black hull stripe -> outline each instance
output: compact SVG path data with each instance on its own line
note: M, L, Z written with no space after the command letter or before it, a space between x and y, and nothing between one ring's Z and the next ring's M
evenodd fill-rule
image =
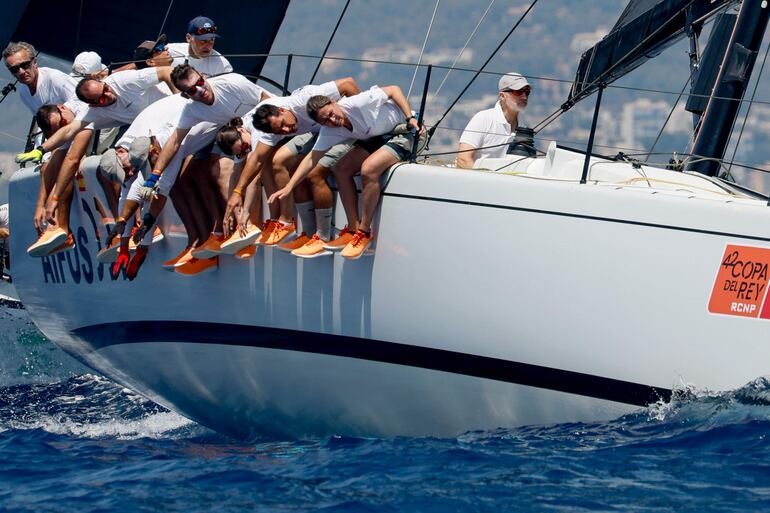
M415 367L494 380L562 392L633 405L644 406L662 399L668 401L672 390L570 371L445 350L353 337L253 326L213 323L167 321L148 321L144 322L125 322L94 325L74 330L73 335L85 341L95 349L115 345L145 342L181 342L254 347L285 350L344 357Z
M540 214L598 221L663 229L686 232L720 236L770 242L770 238L758 236L727 232L723 232L693 228L652 223L605 217L528 208L480 202L421 196L407 194L384 192L383 196L408 199L463 205Z

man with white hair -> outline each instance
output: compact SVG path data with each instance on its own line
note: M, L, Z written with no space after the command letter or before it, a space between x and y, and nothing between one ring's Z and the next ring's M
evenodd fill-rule
M520 114L526 109L532 88L526 78L519 74L513 72L502 76L499 81L499 92L498 101L493 108L481 111L474 115L467 125L460 138L459 145L459 151L456 162L458 168L473 168L477 160L481 158L490 158L503 157L507 151L507 145L511 140L517 128L521 123Z

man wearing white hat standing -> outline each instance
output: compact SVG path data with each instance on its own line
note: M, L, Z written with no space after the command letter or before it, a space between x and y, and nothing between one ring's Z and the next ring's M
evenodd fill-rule
M473 116L460 137L458 154L456 164L460 168L473 168L476 161L481 158L493 158L502 157L506 154L507 146L515 132L517 127L521 125L520 114L526 109L532 88L526 78L519 74L511 72L502 76L499 81L499 94L498 101L493 108L481 111Z

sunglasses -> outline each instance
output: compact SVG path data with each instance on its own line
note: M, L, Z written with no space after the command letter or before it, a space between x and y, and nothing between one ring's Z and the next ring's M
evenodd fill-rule
M235 155L239 158L244 158L251 150L251 145L248 143L244 142L242 136L239 131L239 140L241 143L241 148L240 152Z
M158 53L162 52L166 50L166 44L164 43L158 43L157 45L153 47L152 52L154 53Z
M185 90L180 90L184 98L189 98L197 94L199 89L203 87L205 83L205 79L200 74L198 80L192 86Z
M60 117L59 122L59 128L63 128L63 127L67 126L68 123L63 114L59 106L57 105L56 109Z
M31 66L34 61L34 59L30 59L30 60L22 62L16 65L6 67L10 72L11 73L15 75L16 74L21 70L27 70Z
M218 27L215 26L211 27L202 27L195 29L194 34L199 36L207 34L216 34L217 32L217 28Z
M104 82L101 95L94 101L88 103L92 105L104 106L108 104L109 100L107 95L111 90L109 86Z
M517 96L525 95L528 96L531 94L531 89L528 87L527 87L517 90L507 90L505 91L510 92Z

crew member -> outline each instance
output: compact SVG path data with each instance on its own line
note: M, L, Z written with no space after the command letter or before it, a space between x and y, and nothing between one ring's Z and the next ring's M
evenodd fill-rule
M499 92L498 101L493 108L481 111L473 116L460 137L458 154L455 165L460 168L473 168L477 160L481 158L494 158L506 156L507 147L518 126L522 125L520 114L526 109L532 88L526 78L519 74L513 72L502 76L499 81Z
M381 88L377 86L349 98L343 98L337 102L326 96L312 96L306 106L309 116L323 126L309 158L302 161L288 185L270 197L271 202L286 196L318 163L325 152L335 145L348 140L362 141L355 150L359 155L365 156L361 162L360 171L362 178L362 214L359 222L357 212L357 198L354 193L353 174L347 171L352 168L346 165L344 177L339 165L334 171L343 204L348 215L348 224L356 228L354 235L341 252L343 257L351 259L359 258L372 241L371 225L381 191L380 176L396 162L410 158L413 144L421 144L424 140L424 127L420 127L401 89L395 85ZM397 126L404 123L413 132L394 134ZM348 186L340 185L344 180ZM416 141L415 133L420 134Z

